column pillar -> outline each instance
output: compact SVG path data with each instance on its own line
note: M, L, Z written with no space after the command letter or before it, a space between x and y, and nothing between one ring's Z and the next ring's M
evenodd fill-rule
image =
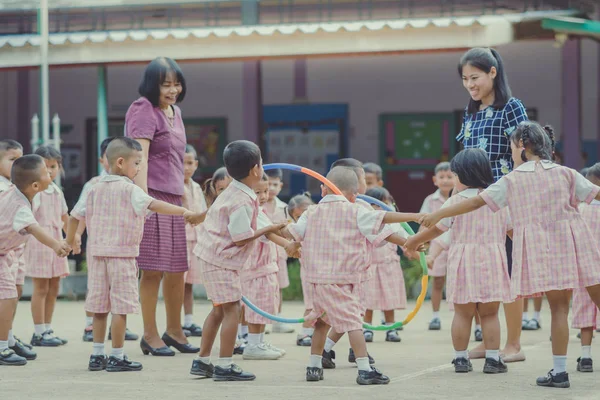
M262 83L261 62L257 60L255 61L246 61L243 65L243 73L242 93L243 99L243 120L244 126L243 130L244 138L260 145L261 143L262 115ZM241 6L242 10L242 23L245 25L255 25L259 23L259 4L257 0L248 0L242 2Z
M304 58L300 59L296 59L294 62L294 102L308 102L307 85L307 60Z
M100 145L108 136L108 126L107 103L106 78L106 65L102 64L97 67L97 140L96 144L97 150L97 154L100 155ZM101 164L98 161L98 175L102 172L103 168Z
M562 49L562 78L561 82L562 90L562 118L561 141L563 145L564 155L564 164L569 167L578 170L583 167L581 147L581 54L581 43L580 39L569 39L565 43Z

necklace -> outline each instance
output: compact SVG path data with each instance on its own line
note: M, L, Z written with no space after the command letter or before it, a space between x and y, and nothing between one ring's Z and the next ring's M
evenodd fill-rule
M167 118L167 120L170 126L173 127L174 127L174 112L172 108L172 107L169 106L169 107L165 109L161 109Z

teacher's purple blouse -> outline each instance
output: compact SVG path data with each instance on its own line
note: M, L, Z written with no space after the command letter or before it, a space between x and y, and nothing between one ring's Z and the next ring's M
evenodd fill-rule
M141 97L132 103L126 115L125 122L125 136L135 139L146 139L150 140L148 160L148 188L159 191L176 195L183 195L184 191L183 158L185 153L186 141L185 128L183 122L180 109L175 106L174 128L170 126L166 116L158 107L154 107L148 99Z

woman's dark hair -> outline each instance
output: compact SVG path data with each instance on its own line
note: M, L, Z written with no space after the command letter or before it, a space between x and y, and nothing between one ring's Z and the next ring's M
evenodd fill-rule
M587 172L585 176L589 179L590 178L592 177L598 180L600 180L600 163L597 163L590 167L589 167Z
M460 182L464 185L471 188L486 188L495 182L489 159L485 151L479 148L471 148L460 151L451 161L451 170L457 175Z
M206 202L209 206L213 203L217 196L216 189L216 183L220 181L224 180L230 177L225 167L221 167L214 172L212 178L207 179L204 184L204 193Z
M55 148L51 146L40 146L35 150L34 154L36 154L48 160L56 160L59 165L62 165L62 156L60 152Z
M393 207L397 211L398 211L397 207L393 198L387 189L383 187L374 187L372 188L367 190L365 194L370 197L372 197L376 199L385 203L389 203L388 202L392 203Z
M237 140L228 144L225 149L223 155L224 164L230 176L238 181L248 177L251 169L260 164L261 160L261 153L259 148L255 143L245 140Z
M164 82L169 72L174 73L178 82L181 84L181 91L177 98L176 102L178 103L184 100L186 93L186 84L185 79L181 70L177 63L173 59L165 57L158 57L149 63L145 69L142 81L139 86L138 91L140 95L148 99L155 107L159 107L160 87Z
M461 78L463 75L463 67L468 64L486 73L490 72L493 66L496 70L496 76L493 81L494 99L493 107L497 109L502 109L513 95L509 86L502 59L497 51L491 48L471 48L462 56L458 65L458 73ZM471 98L468 105L467 110L467 114L474 114L479 111L481 101L476 101Z
M553 128L551 126L547 125L543 127L535 121L524 121L519 124L511 136L511 139L517 146L521 140L525 149L544 160L554 160L555 137ZM527 160L525 150L523 150L521 154L521 158L525 163Z

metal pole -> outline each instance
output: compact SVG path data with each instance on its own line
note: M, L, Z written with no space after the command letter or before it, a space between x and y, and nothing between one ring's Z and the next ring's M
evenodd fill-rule
M99 65L97 71L98 71L97 78L97 141L96 146L98 150L98 157L100 154L100 148L101 144L108 136L108 125L107 104L106 81L106 65ZM99 161L98 166L98 175L102 172L104 168Z
M41 74L41 104L40 111L41 115L42 139L44 145L48 145L50 140L49 95L49 77L48 54L48 0L41 0L40 11L40 19L39 24L41 60L40 70Z
M59 114L55 114L52 120L52 146L58 150L60 153L60 119L58 115ZM58 186L61 187L61 175L60 172L57 176L56 181L55 181Z
M38 148L39 144L39 118L37 114L34 114L34 115L31 120L31 151L34 152Z

